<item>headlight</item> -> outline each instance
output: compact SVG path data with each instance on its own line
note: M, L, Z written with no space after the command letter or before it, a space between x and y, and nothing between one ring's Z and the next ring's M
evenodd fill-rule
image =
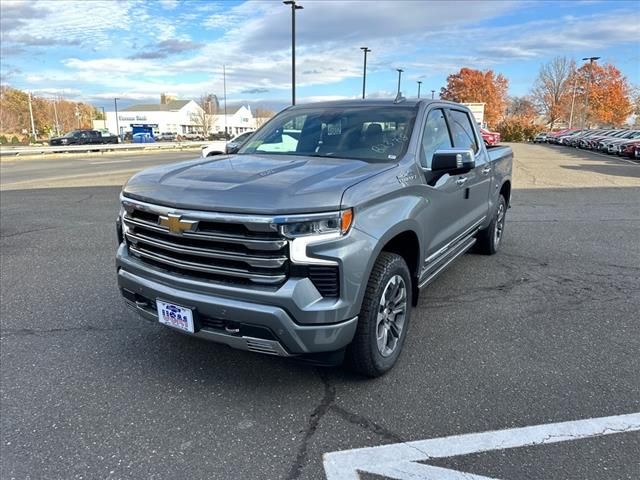
M280 226L280 230L281 234L289 238L295 238L314 235L318 235L332 233L337 233L343 235L348 232L353 222L353 209L348 209L325 216L321 216L312 220L304 221L293 223L284 224Z

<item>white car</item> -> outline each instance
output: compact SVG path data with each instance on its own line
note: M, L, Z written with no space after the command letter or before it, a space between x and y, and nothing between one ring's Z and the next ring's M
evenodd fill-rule
M222 141L216 141L206 145L202 147L202 157L206 157L218 155L226 153L228 148L232 148L236 150L247 140L249 136L255 132L251 131L239 134L228 142Z

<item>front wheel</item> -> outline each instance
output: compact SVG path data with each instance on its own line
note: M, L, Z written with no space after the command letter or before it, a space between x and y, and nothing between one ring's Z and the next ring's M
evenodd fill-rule
M376 261L368 282L355 336L346 353L346 362L354 371L370 377L378 377L390 370L395 364L399 356L406 337L409 324L412 299L411 276L405 261L402 257L394 253L382 252Z
M504 197L501 193L499 197L498 202L494 216L489 226L485 229L478 232L477 237L476 250L480 253L490 255L496 254L498 250L503 238L507 205Z

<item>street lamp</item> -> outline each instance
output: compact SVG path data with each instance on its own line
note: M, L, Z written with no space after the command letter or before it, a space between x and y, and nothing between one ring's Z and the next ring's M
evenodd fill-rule
M435 90L431 90L431 99L434 99Z
M363 50L364 56L363 77L362 100L363 99L365 98L366 82L366 73L367 57L367 53L372 51L366 47L360 47L361 50Z
M417 99L418 98L420 98L420 94L422 81L417 81L418 87Z
M304 7L296 4L296 0L284 0L283 4L291 6L292 18L292 105L295 105L295 11L305 8Z
M118 115L117 102L118 98L114 98L115 113L116 127L116 133L119 138L120 136L120 132L119 128Z
M401 76L401 75L404 70L399 68L397 69L396 69L398 73L398 78L397 95L399 98L400 94Z
M594 57L586 57L581 59L584 61L589 61L589 74L586 92L586 100L585 113L583 119L584 119L583 124L583 128L586 126L588 129L589 105L589 97L590 85L592 80L593 66L594 62L602 57L598 57L592 56Z

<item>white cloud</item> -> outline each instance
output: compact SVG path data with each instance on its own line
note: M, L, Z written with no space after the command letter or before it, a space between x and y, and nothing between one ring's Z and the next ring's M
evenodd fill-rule
M206 91L222 92L222 64L227 64L227 89L230 96L238 96L248 92L278 94L290 88L290 10L278 0L252 0L230 7L226 3L165 1L161 4L135 0L127 1L95 0L91 2L90 16L76 1L62 0L55 2L20 2L11 14L16 27L2 34L4 38L31 38L34 43L66 43L66 50L75 52L55 67L28 71L21 77L33 88L57 88L66 85L98 92L96 99L101 95L151 99L163 91L173 91L189 98ZM440 1L404 1L384 2L303 0L304 9L297 12L297 84L301 87L335 84L351 78L359 78L362 72L362 54L358 47L366 45L373 50L369 57L369 72L394 76L393 67L405 68L403 79L410 81L443 76L464 66L475 68L494 68L516 61L529 61L556 54L589 53L640 38L640 24L637 13L610 11L597 16L581 16L573 8L570 16L560 16L504 26L487 26L486 20L522 9L539 7L526 2ZM179 52L168 60L147 52L154 45L201 45L203 24L212 39L201 48ZM28 46L3 41L3 49L25 52ZM33 11L46 18L29 18ZM43 29L43 24L56 26Z

